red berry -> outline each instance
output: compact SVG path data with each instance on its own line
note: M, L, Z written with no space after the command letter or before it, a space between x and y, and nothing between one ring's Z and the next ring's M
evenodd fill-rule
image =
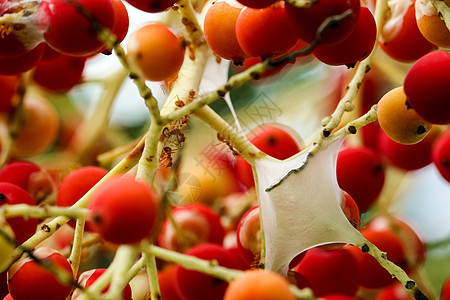
M419 30L416 20L416 14L414 6L415 0L412 0L409 6L401 19L399 20L397 15L393 16L387 20L381 32L379 44L385 53L396 60L404 62L411 62L415 61L435 48L433 44L426 40ZM403 12L402 9L397 9L397 5L403 6L404 2L399 2L391 1L391 11L399 12Z
M252 144L254 144L258 149L279 160L283 160L292 156L299 152L300 152L299 141L300 140L291 129L280 124L264 124L257 127L251 132L247 136ZM242 157L238 157L236 164L236 167L238 178L245 186L250 187L254 185L251 166Z
M75 57L64 55L60 55L52 60L42 61L39 62L34 71L32 76L34 81L41 86L50 90L62 92L69 90L81 81L86 59L85 57Z
M251 264L258 263L259 261L261 249L260 222L259 206L255 206L247 211L243 216L240 221L236 231L237 245L241 256L245 258L247 262Z
M347 148L340 151L337 160L336 170L338 183L341 188L352 196L359 208L360 212L364 212L369 208L379 195L384 184L385 172L380 157L372 150L366 147L357 147L353 148Z
M185 269L180 266L176 266L175 274L176 280L176 287L181 295L187 300L218 300L223 299L224 294L228 284L227 282L199 272ZM186 254L206 260L216 260L220 266L231 268L236 268L236 262L230 253L220 246L215 244L203 244L187 250Z
M350 15L336 25L327 27L322 34L320 40L320 44L332 44L340 41L349 36L355 27L360 13L360 0L321 0L314 3L311 7L305 8L301 8L286 4L286 9L290 19L294 25L299 38L308 43L312 43L316 38L316 34L320 26L328 17L340 15L349 9Z
M225 235L225 231L220 221L220 217L217 213L207 206L202 204L195 204L191 205L177 207L172 210L172 217L181 231L185 239L179 239L179 234L168 219L165 220L160 234L158 240L160 246L165 248L182 252L196 245L207 243L213 243L221 245Z
M44 32L44 37L46 41L51 47L64 54L75 56L85 56L95 54L102 50L104 45L99 39L93 24L88 18L80 12L79 6L88 11L91 16L103 27L112 30L114 23L114 9L111 0L76 0L69 2L62 0L46 0L41 3L39 10L39 24Z
M419 115L430 123L439 124L450 124L450 103L448 96L450 93L450 86L448 83L450 80L450 54L445 51L435 51L424 56L417 61L408 72L404 84L404 91L408 98L408 103Z
M33 49L21 55L14 57L0 57L0 75L17 75L25 72L31 69L37 65L43 55L45 48L45 43L42 43Z
M265 58L269 57L273 57L279 54L285 53L295 45L298 39L287 17L284 2L261 9L255 9L247 7L242 10L236 22L236 34L239 44L246 54L250 56Z
M125 1L127 2L136 8L143 11L153 13L160 12L164 11L169 8L177 2L177 0L129 0Z
M376 25L374 17L367 7L362 7L360 11L360 15L355 28L350 35L339 42L329 45L319 45L314 49L313 53L321 62L331 65L346 65L350 67L354 66L357 62L366 58L371 52L376 41Z
M16 185L27 191L30 196L32 197L36 204L38 204L45 199L56 190L56 184L48 172L37 165L33 163L24 161L16 161L8 164L0 169L0 182L8 182Z
M450 130L448 130L439 137L437 139L432 147L432 159L435 165L444 179L450 182Z
M426 166L431 163L431 154L432 146L439 132L431 132L421 141L415 144L407 145L398 143L389 138L384 132L380 131L378 134L378 148L383 155L388 159L390 163L402 169L409 171L419 169Z
M101 186L93 193L89 207L89 219L92 223L93 230L99 233L106 241L118 244L132 244L138 242L149 235L153 229L157 213L157 198L153 191L144 183L135 180L133 177L125 175L121 177L116 177L109 180Z
M450 279L447 279L444 283L442 287L441 294L441 299L444 300L450 300Z
M26 258L16 262L12 265L8 271L8 285L10 293L14 300L27 300L31 299L38 300L58 300L65 299L70 293L72 289L71 285L64 284L58 281L54 274L40 265L30 258ZM54 250L46 247L40 247L32 254L44 264L51 264L64 272L71 278L72 274L72 269L66 258Z
M329 294L343 294L351 296L355 294L359 284L359 279L358 262L349 249L346 248L330 250L326 250L318 248L308 249L305 256L296 268L296 271L305 276L307 279L316 296L321 296Z
M167 267L166 267L162 270L158 272L158 279L161 293L162 299L167 300L183 300L175 286L176 283L175 278L175 272L176 268L175 265L171 265Z
M70 173L62 182L58 190L56 204L59 206L66 207L74 205L83 196L101 179L107 174L106 170L100 167L88 166L76 170ZM87 224L87 230L91 230L91 224L89 221ZM71 226L75 226L75 221L68 222Z
M92 285L99 277L105 273L106 269L95 269L87 271L86 271L81 274L78 279L80 286L86 288ZM123 290L122 296L122 300L132 300L132 292L131 287L128 283ZM78 289L74 292L74 293L71 299L76 299L81 293ZM102 294L106 294L109 289L109 284L107 287L102 290Z
M0 182L0 205L6 204L11 205L20 204L35 205L34 201L28 193L21 188L16 185L10 183L4 182ZM14 232L15 238L19 243L23 243L36 232L36 229L38 224L38 220L33 218L13 217L6 219L8 223L11 227Z
M395 282L396 279L391 276L388 271L383 268L370 254L362 252L359 248L356 247L352 250L358 259L360 278L359 278L361 286L372 289L385 287ZM387 252L387 255L390 261L401 267L405 267L406 265L405 255L403 246L399 238L390 230L377 230L373 228L366 228L361 231L365 238L374 244L382 251Z

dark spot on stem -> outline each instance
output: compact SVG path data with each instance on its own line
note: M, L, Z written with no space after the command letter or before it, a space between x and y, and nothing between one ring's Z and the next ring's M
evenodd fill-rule
M227 92L221 91L223 90L218 90L217 93L220 97L224 97L226 93Z
M323 132L324 137L326 137L330 136L331 132L330 130L326 129L324 129Z
M130 79L134 80L138 79L138 78L137 74L133 73L130 73L129 76Z
M49 226L45 224L41 227L41 231L42 230L47 233L49 233L51 230Z
M258 79L260 76L261 75L257 72L251 72L250 75L253 79Z
M348 127L348 131L352 134L356 134L357 132L357 130L355 126L351 125Z
M368 245L366 244L364 244L361 248L362 252L364 253L368 253L370 249Z
M371 70L371 66L369 65L367 65L365 71L365 73L367 73Z
M405 288L408 289L413 289L415 286L415 282L413 281L407 281L405 285Z
M1 193L0 194L0 202L2 202L6 200L7 200L7 198L5 194Z

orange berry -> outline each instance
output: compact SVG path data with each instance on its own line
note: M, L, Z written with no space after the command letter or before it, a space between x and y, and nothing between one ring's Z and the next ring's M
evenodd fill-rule
M209 8L205 17L204 26L205 38L209 46L216 54L225 59L232 60L237 63L242 63L247 56L241 48L236 37L236 21L242 9L243 8L236 5L231 5L224 1L214 2L212 6Z
M415 110L410 107L407 101L407 98L403 90L403 87L397 87L384 95L378 103L378 107L377 112L379 124L388 137L397 142L403 144L414 144L419 142L424 139L430 130L432 125L420 117Z
M50 146L56 139L59 129L59 120L58 115L55 109L47 100L33 95L25 97L23 104L23 109L18 131L12 149L12 154L17 157L24 157L40 153Z
M419 29L422 34L428 41L437 46L445 48L450 48L450 32L446 26L445 22L440 18L437 11L431 3L426 3L422 0L417 0L415 5L416 13L417 24ZM448 2L445 3L448 5Z
M145 79L153 81L163 81L177 74L184 60L184 47L182 39L173 33L166 25L154 23L148 24L134 32L131 36L127 45L128 55L132 63Z
M270 300L294 300L295 298L290 290L289 283L285 278L278 274L270 271L262 270L251 270L245 272L232 281L225 292L224 300L245 300L249 299Z

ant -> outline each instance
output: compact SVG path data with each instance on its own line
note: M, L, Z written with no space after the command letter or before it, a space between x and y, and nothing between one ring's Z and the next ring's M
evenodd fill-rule
M241 154L231 145L231 144L222 134L218 132L217 134L217 138L220 142L225 143L232 152L234 156L237 156Z

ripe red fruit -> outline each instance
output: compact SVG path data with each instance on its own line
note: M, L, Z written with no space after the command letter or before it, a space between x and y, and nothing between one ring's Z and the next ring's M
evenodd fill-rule
M401 20L399 21L397 16L387 20L381 32L380 37L379 44L382 50L392 58L402 62L411 62L415 61L435 48L435 46L426 39L424 37L419 30L416 20L416 15L414 6L415 0L412 0L409 7ZM391 5L403 5L405 3L392 1ZM396 8L391 6L391 10Z
M326 250L318 248L312 248L307 251L305 256L296 268L296 271L305 276L316 296L323 296L329 294L343 294L351 296L355 294L359 284L359 279L358 262L349 249L345 248L330 250Z
M396 283L383 289L378 293L375 299L376 300L412 300L414 299L406 290L400 283Z
M360 11L360 0L319 0L310 7L306 8L301 8L286 4L286 9L290 19L294 25L299 38L308 43L312 43L316 37L316 33L323 22L329 17L339 15L348 10L352 10L349 16L337 24L326 28L321 35L320 44L332 44L340 41L349 36L352 31L355 27L359 17Z
M35 67L40 60L43 55L45 48L45 43L42 43L33 49L21 55L14 57L0 57L0 74L5 75L17 75L25 72Z
M114 23L113 30L112 30L116 37L119 43L123 41L128 32L129 26L129 17L128 12L122 0L112 0L112 2L114 10Z
M162 230L158 238L158 244L162 247L177 251L182 252L196 245L207 243L213 243L221 245L225 235L225 230L220 221L220 217L217 213L207 206L202 204L195 204L191 205L177 207L172 210L172 218L177 224L184 238L185 239L180 239L180 235L167 218L163 224Z
M37 165L33 163L25 161L16 161L8 164L0 169L0 182L8 182L16 185L28 192L28 194L32 197L36 204L38 204L56 190L56 184L48 172Z
M171 265L167 267L166 267L162 270L158 272L158 279L161 293L162 299L167 300L183 300L183 299L179 294L175 286L175 269L176 271L175 265Z
M404 249L408 249L405 253L407 258L408 268L414 268L420 266L424 262L426 253L426 246L422 235L418 229L414 227L406 220L396 216L387 216L379 215L370 221L370 222L367 226L371 229L376 231L387 230L393 232L398 237L402 244Z
M247 211L242 217L238 225L236 232L236 236L238 249L242 257L250 264L258 263L259 261L261 249L260 223L259 206L255 206Z
M213 3L206 13L204 23L204 32L206 41L210 47L216 54L225 59L231 60L237 64L242 63L247 56L242 49L238 42L236 35L236 22L242 8L228 3L224 1L218 1Z
M95 269L87 271L86 271L81 274L78 279L78 281L81 287L85 287L86 288L90 286L104 273L105 273L106 269ZM132 300L132 292L130 284L127 284L123 290L122 296L122 300ZM77 289L74 293L71 299L73 300L79 298L77 297L81 294L79 290ZM102 294L106 294L109 289L109 284L107 287L102 290Z
M441 294L441 299L444 300L450 300L450 279L447 279L444 283L442 287Z
M5 182L0 182L0 205L6 204L11 205L20 204L35 205L34 201L28 193L21 188L13 184ZM36 232L36 229L38 224L38 220L33 218L13 217L5 219L11 227L14 232L15 238L19 243L23 243Z
M127 0L125 1L142 11L153 13L160 12L164 11L173 5L178 1L176 0Z
M343 198L341 203L341 207L344 213L344 214L352 225L357 229L359 229L360 223L360 214L358 206L355 201L347 192L343 191Z
M450 130L448 130L439 137L437 139L432 147L432 159L435 165L444 179L450 182Z
M30 258L26 258L16 262L12 265L8 271L8 286L10 293L14 300L27 300L31 299L40 300L58 300L65 299L71 292L71 286L61 283L51 272L40 265ZM51 264L67 274L71 279L72 273L72 269L66 258L54 250L46 247L40 247L32 254L44 264Z
M184 45L182 39L173 33L166 25L154 23L148 24L140 28L131 35L127 45L128 55L131 61L145 79L153 81L161 81L166 80L177 74L184 60Z
M218 300L223 299L224 294L228 284L227 282L199 272L185 269L177 265L175 271L176 283L176 287L181 295L187 300ZM206 260L216 260L219 265L230 268L237 268L235 260L231 254L219 245L213 244L201 244L203 245L196 246L187 251L185 254L197 257Z
M431 163L431 156L432 146L439 132L432 130L423 140L415 144L410 145L406 145L398 143L389 138L383 131L379 131L378 136L378 150L388 159L390 163L402 169L409 171L419 169L426 166Z
M82 14L76 6L80 6L87 10L96 21L103 27L112 30L114 23L114 9L111 0L76 0L69 2L62 0L46 0L41 3L39 10L39 24L44 33L44 37L46 41L51 47L64 54L75 56L85 56L95 54L102 50L104 45L98 38L97 33L88 17Z
M341 150L338 155L336 170L338 183L341 188L352 196L359 208L360 212L365 212L369 208L379 195L384 184L385 173L381 159L374 151L366 147L355 147Z
M24 55L26 53L34 49L40 41L39 32L36 32L34 23L35 15L33 12L38 4L33 2L12 0L2 0L0 3L0 17L4 17L8 14L18 13L22 12L24 16L15 20L3 22L2 23L0 38L0 58L12 58Z
M56 204L59 206L66 207L71 206L74 204L83 196L101 179L107 174L106 170L100 167L88 166L76 170L70 173L62 182L58 190ZM91 226L89 221L87 224L87 228L89 231ZM73 227L75 224L75 222L69 222Z
M295 132L280 124L263 124L254 129L251 133L248 134L249 141L262 151L275 158L283 160L292 156L299 152L300 152L300 139L295 136ZM238 156L236 163L237 176L241 183L250 188L254 185L252 170L250 164L247 163L244 158Z
M321 62L331 65L346 65L350 67L354 66L357 62L366 58L371 52L376 41L376 25L374 17L367 7L361 7L360 14L355 29L345 38L339 42L329 45L319 45L314 49L313 53Z
M298 39L287 17L284 2L280 2L272 6L261 9L255 9L247 7L242 10L237 19L236 24L236 34L239 44L245 53L250 56L263 58L272 57L286 52L292 48L296 43Z
M435 51L424 56L417 61L408 72L404 84L404 91L408 98L408 103L419 115L430 123L439 124L450 124L450 103L448 96L450 93L450 85L447 83L450 82L450 54L445 51Z
M93 230L99 233L106 241L118 244L131 244L136 243L149 235L153 229L154 223L156 218L158 205L156 195L145 183L137 181L131 176L125 175L121 177L116 177L109 180L101 186L93 193L89 207L89 219L92 223Z
M64 55L60 55L52 60L40 61L33 72L32 78L36 83L45 88L54 91L63 92L69 90L77 84L81 82L83 72L86 60L86 57L76 57Z

